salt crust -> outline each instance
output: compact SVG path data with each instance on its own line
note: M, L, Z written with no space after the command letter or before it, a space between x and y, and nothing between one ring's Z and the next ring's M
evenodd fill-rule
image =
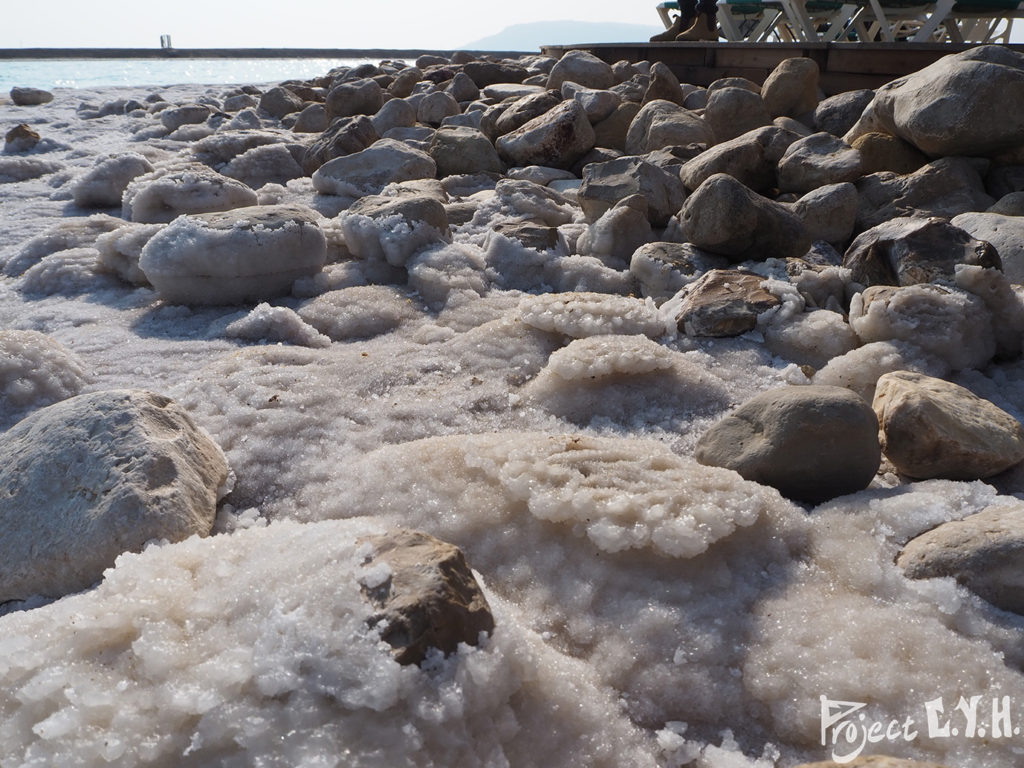
M520 314L524 322L538 329L558 333L575 338L606 334L643 334L656 338L670 332L665 321L659 314L652 299L642 300L591 292L569 292L525 297L520 304Z
M293 310L286 307L274 307L266 303L260 303L243 317L230 323L225 330L226 336L244 340L268 342L284 342L302 346L320 348L329 346L332 340L308 324Z
M78 394L88 382L90 378L82 361L52 337L37 331L25 330L2 330L0 334L0 429L9 426L29 410L44 406Z

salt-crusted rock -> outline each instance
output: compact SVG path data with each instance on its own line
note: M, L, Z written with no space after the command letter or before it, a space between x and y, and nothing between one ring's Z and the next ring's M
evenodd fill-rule
M898 137L882 133L870 132L857 137L850 145L860 153L862 170L865 175L886 171L902 175L913 173L928 163L928 158L912 145Z
M969 159L950 156L933 162L913 173L905 175L881 172L860 178L856 183L859 192L858 229L863 230L901 216L939 216L951 218L961 213L985 210L995 202L986 192L979 172Z
M72 193L75 204L81 207L112 207L121 205L124 192L128 185L134 178L153 171L154 167L147 159L137 153L125 153L102 160L73 184Z
M812 241L823 241L839 245L845 244L851 237L855 225L858 199L856 187L850 183L840 183L822 186L804 195L791 206L794 213L801 218Z
M606 264L615 268L626 268L635 249L653 239L646 200L640 195L632 195L623 199L602 214L579 238L576 250L580 255L596 257Z
M97 238L96 247L99 253L96 266L98 270L106 271L116 275L127 283L144 286L150 285L149 281L139 267L139 259L142 250L151 237L163 228L164 224L145 224L135 223L122 226Z
M713 131L701 118L685 108L668 101L657 100L643 106L631 123L626 136L625 151L629 154L642 154L675 145L683 146L694 144L712 145L715 140Z
M929 761L921 761L876 755L870 756L860 756L842 763L831 761L827 761L801 764L794 768L947 768L947 766Z
M239 93L225 98L222 107L223 111L230 113L236 113L245 109L258 107L259 100L256 96L245 93Z
M304 149L301 145L272 144L253 148L234 158L220 170L224 175L242 182L253 189L257 189L267 184L276 184L285 185L290 180L299 178L305 175L299 161L303 157Z
M440 125L445 118L454 115L458 115L461 111L458 103L449 93L438 91L424 95L417 105L417 118L418 122L436 127Z
M408 285L429 308L436 310L442 309L454 292L465 298L470 295L483 296L487 291L489 283L485 272L487 264L482 250L474 245L459 243L449 243L442 240L428 245L411 255L405 263L408 273Z
M380 638L388 643L396 660L401 664L420 664L430 648L438 649L447 655L455 652L461 642L475 647L479 642L481 633L490 633L495 625L488 603L460 549L422 532L400 529L388 533L367 537L356 541L360 551L365 552L361 582L363 595L377 610L367 621L380 627Z
M223 212L181 216L151 238L140 253L139 266L163 299L170 302L188 304L231 304L265 300L287 294L296 279L314 274L323 266L326 255L326 240L313 211L297 205L249 207Z
M687 189L694 190L709 177L718 173L725 173L733 177L755 192L763 193L777 186L777 164L790 145L800 137L796 133L773 126L769 126L750 131L728 141L719 143L684 163L680 170L680 176Z
M377 194L390 183L423 178L434 178L436 171L435 162L429 155L392 139L381 139L364 150L330 160L321 166L312 176L313 187L319 193L354 197Z
M607 162L588 164L584 169L582 181L577 198L587 220L592 223L617 203L630 195L641 194L647 202L649 219L652 226L665 227L672 216L678 213L685 200L685 191L677 173L672 173L639 157L625 157Z
M321 133L329 127L330 122L325 107L321 104L315 103L307 106L301 111L296 119L292 129L293 133Z
M948 362L928 353L910 342L898 341L884 341L865 344L831 360L811 377L814 384L843 387L855 392L867 402L872 401L878 379L887 373L904 370L921 372L931 376L945 376L951 371Z
M720 173L709 177L687 199L680 214L683 232L687 240L700 248L729 257L734 260L802 257L811 244L804 222L784 205L760 196L729 175Z
M769 390L749 399L706 432L698 442L694 457L702 464L733 469L746 479L774 487L787 497L814 504L867 487L879 467L881 456L878 440L878 425L871 407L857 395L845 389L810 385Z
M302 162L303 169L310 175L328 160L363 150L380 138L370 119L364 116L335 119L328 128L307 149Z
M21 123L8 131L5 135L4 153L13 154L26 152L34 148L39 142L41 138L40 134L34 130L27 124Z
M802 57L785 59L768 75L761 88L761 96L772 117L785 116L798 117L814 111L818 103L818 88L820 73L818 65L814 60Z
M10 89L9 95L12 102L15 106L34 106L48 103L54 100L54 95L46 90L29 87L16 87Z
M565 197L553 189L524 180L502 179L494 187L495 200L502 206L502 212L523 219L550 226L559 226L571 222L578 211Z
M25 330L0 330L0 428L7 428L13 419L27 411L77 395L89 379L82 361L53 338L37 331Z
M116 390L77 396L34 413L7 431L0 440L0 479L7 501L0 510L0 550L4 568L0 583L0 602L38 596L59 597L95 584L123 551L139 551L150 540L179 541L193 535L206 535L213 525L216 501L228 490L229 471L222 452L180 406L163 396L139 390Z
M981 299L992 316L993 334L996 344L997 356L1009 359L1017 358L1021 353L1024 340L1024 296L1000 269L968 265L957 265L954 281L957 287L973 294Z
M817 370L824 368L832 359L841 357L860 346L860 340L841 314L833 311L819 309L797 315L777 323L771 323L764 329L765 345L772 354L803 366L807 365Z
M650 81L643 98L643 103L648 103L657 100L666 100L682 106L688 94L696 88L690 85L684 90L676 76L666 64L659 61L651 65Z
M128 183L122 198L122 215L130 221L148 223L170 222L180 215L225 211L235 208L255 205L257 201L256 193L247 185L202 166L196 165L185 170L166 173L157 172L137 177Z
M467 62L463 67L463 72L470 77L478 88L482 88L499 83L520 83L529 76L526 68L516 62L507 60L502 62L480 61Z
M446 212L442 203L431 197L420 195L396 198L366 195L339 216L345 242L352 254L362 259L384 261L393 266L403 266L416 251L431 245L450 242L451 238Z
M918 579L952 577L972 591L998 608L1024 615L1024 597L1021 593L1021 559L1024 554L1024 508L1018 500L989 507L966 518L945 523L909 541L897 559L897 564L909 578Z
M580 291L567 293L552 293L524 297L519 303L519 315L522 322L534 328L574 338L584 338L598 335L621 334L631 335L642 334L652 337L663 336L667 329L652 302L626 297Z
M884 454L902 474L917 479L942 478L958 480L976 480L997 474L1024 460L1024 427L1013 417L990 402L955 384L913 372L900 371L884 375L878 380L873 405L881 428L880 437Z
M1021 147L1024 142L1024 112L1005 108L1009 104L1019 104L1024 98L1024 56L1001 46L987 44L942 58L921 70L887 84L878 89L874 100L847 136L848 143L863 133L880 130L903 138L930 156L986 156Z
M481 128L488 136L494 140L519 128L557 106L562 102L561 96L558 91L544 91L524 96L507 105L493 120L493 129L487 129L487 120L482 120Z
M563 82L570 81L593 89L608 89L617 81L610 65L588 52L580 50L570 50L563 55L550 71L546 85L548 89L559 89Z
M504 167L493 145L484 134L475 128L452 126L442 126L434 135L429 148L429 154L436 164L437 174L440 178L455 175L482 172L501 173Z
M851 270L853 280L865 286L878 285L907 285L936 282L952 283L956 264L967 264L999 269L1001 265L1000 256L989 242L974 239L965 231L941 218L912 218L900 217L879 225L864 232L855 239L844 255L843 266Z
M716 143L728 141L761 127L771 125L772 121L764 102L758 94L744 88L720 88L710 92L703 115L704 122L712 129Z
M371 285L367 286L355 286L325 293L304 303L297 311L302 320L334 341L346 341L371 338L393 331L404 323L412 322L421 316L421 312L407 294L392 286Z
M873 100L875 92L868 89L861 89L834 94L824 99L818 104L814 111L814 126L816 130L826 132L838 137L844 136L857 121L869 103Z
M558 168L569 168L594 146L594 131L582 107L576 101L566 101L499 138L495 145L502 158L512 165L546 165Z
M124 224L123 220L104 214L95 214L84 218L73 218L60 221L51 228L22 244L13 254L8 257L3 267L4 274L14 277L20 275L46 256L61 251L93 245L101 234L117 229Z
M215 168L256 147L286 142L286 138L277 132L261 130L238 130L237 129L220 130L216 134L200 140L191 147L191 152L198 161Z
M625 147L626 138L629 127L641 108L639 104L632 102L624 102L618 106L614 112L607 118L594 126L595 132L595 146L623 151Z
M276 306L261 302L244 316L228 324L224 330L224 335L229 338L266 343L283 343L314 348L325 348L330 346L331 339L324 335L308 324L293 310L287 307Z
M31 157L0 157L0 184L24 181L37 178L60 170L63 166L58 163Z
M1010 281L1017 284L1024 284L1024 217L988 212L981 213L973 212L961 214L952 219L950 224L963 230L978 241L985 241L994 248L998 255L1002 270Z
M849 317L851 325L863 342L899 340L912 343L924 351L945 361L954 370L979 367L991 359L997 348L992 328L992 316L982 300L971 293L934 284L919 284L904 287L872 286L852 297Z
M780 191L807 192L826 185L854 181L862 175L860 153L829 133L818 133L792 142L778 163L778 178Z
M370 78L353 82L342 83L331 89L326 99L325 106L329 117L332 121L341 117L350 117L360 115L374 115L382 106L384 99L384 94L380 85Z
M276 86L263 93L258 104L258 108L275 118L280 119L288 115L302 110L304 104L303 100L288 88Z
M672 302L673 319L679 330L691 336L727 337L739 335L755 328L759 315L780 305L779 298L762 287L764 280L761 276L732 270L713 269L684 287Z
M208 106L200 104L190 104L182 106L163 110L160 114L160 121L168 131L174 131L183 126L204 123L212 112Z
M643 296L652 298L659 303L674 296L682 287L696 279L703 273L713 269L722 269L728 265L726 258L704 252L689 244L666 242L655 242L638 247L630 260L630 273L636 282Z

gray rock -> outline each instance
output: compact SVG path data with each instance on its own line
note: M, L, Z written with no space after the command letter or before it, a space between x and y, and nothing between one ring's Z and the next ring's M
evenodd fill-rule
M321 133L328 129L330 123L325 106L317 102L306 107L300 112L291 130L295 133Z
M759 95L762 87L755 82L743 77L733 76L735 77L725 77L717 79L708 85L707 90L709 93L719 89L728 88L740 88L748 90Z
M918 579L952 577L976 594L1002 610L1024 615L1024 571L1021 564L1024 559L1024 507L1018 502L992 506L963 519L945 523L909 541L896 560L897 564L908 578Z
M367 620L371 625L380 627L380 637L391 646L394 657L401 665L418 664L425 660L429 648L437 649L446 655L456 652L460 643L476 646L482 633L490 633L495 625L488 603L460 549L422 532L400 529L389 533L360 539L359 544L370 549L363 564L369 568L386 568L387 575L381 582L376 578L363 584L363 594L377 611Z
M260 100L253 95L242 93L226 97L223 103L223 111L231 113L235 113L248 108L257 108Z
M748 259L761 260L769 258L800 258L810 247L811 241L803 221L786 206L764 198L726 174L715 174L702 183L685 202L680 215L683 233L687 240L702 249L740 261Z
M856 123L867 106L871 103L875 94L873 90L861 89L836 94L821 101L814 110L814 126L817 131L826 132L838 137L844 136Z
M568 168L594 147L595 133L582 107L576 101L566 101L498 139L496 145L499 155L512 166L545 165L557 168Z
M983 213L964 213L953 218L950 224L963 230L977 241L984 241L991 245L998 254L1002 270L1010 281L1017 284L1024 284L1024 218L1014 215L1003 215L991 212Z
M435 127L439 126L446 117L460 114L461 110L457 101L449 93L438 91L424 95L417 105L417 121Z
M229 470L223 453L180 406L163 396L139 390L116 390L76 396L35 412L0 436L0 487L4 488L4 503L0 508L0 558L5 565L0 580L0 602L25 599L37 595L54 598L85 589L98 581L122 552L140 551L149 540L179 541L196 534L206 536L213 526L216 503L229 489Z
M1006 216L1024 216L1024 192L1013 192L1003 196L992 206L986 211L995 214L1000 214Z
M15 154L30 151L39 143L41 136L27 124L22 123L9 130L5 135L4 153Z
M760 95L744 88L721 88L710 92L702 119L712 129L716 143L726 142L763 126L771 125L772 120Z
M690 336L711 337L727 337L739 335L755 329L758 315L781 305L778 298L761 287L764 280L761 276L729 269L713 269L687 285L681 291L674 319L679 330Z
M588 52L580 50L570 50L565 53L554 66L549 73L546 85L547 89L559 89L563 82L570 81L586 87L597 89L607 89L612 87L617 81L610 65Z
M649 222L655 227L665 227L672 216L678 213L685 200L685 190L678 174L669 172L638 157L622 157L605 163L591 163L584 167L582 184L578 194L578 200L588 222L592 223L619 201L631 195L638 194L643 195L647 202Z
M694 457L702 464L733 469L746 479L774 487L789 498L814 504L842 495L862 490L870 484L880 464L877 421L871 407L856 394L844 388L811 385L770 390L751 398L709 429L698 441Z
M840 183L820 187L803 196L791 206L794 213L801 218L812 242L823 241L835 244L846 244L852 235L856 218L858 199L856 187L850 183Z
M479 88L471 78L463 72L457 72L446 90L457 102L468 102L479 98L480 93Z
M380 108L384 101L384 91L374 80L366 79L340 84L331 89L327 96L325 104L329 117L332 121L342 117L350 117L360 115L374 115Z
M729 262L722 257L704 252L690 244L667 242L653 242L641 246L635 250L631 258L629 270L643 296L652 298L659 304L677 294L680 289L712 269L724 269Z
M785 116L798 117L814 111L818 103L819 67L814 60L802 57L785 59L769 74L761 88L761 96L772 117Z
M415 179L434 178L437 170L434 160L428 155L401 142L384 138L364 150L330 160L320 167L312 176L313 188L320 193L355 197L377 194L388 184Z
M372 124L378 135L382 136L393 128L406 127L411 127L415 125L417 120L417 109L406 99L389 99L371 119Z
M793 132L772 126L768 126L745 133L729 141L719 143L686 162L680 170L680 176L686 188L693 190L713 175L720 173L728 174L755 192L763 193L777 186L777 165L787 148L800 137Z
M454 127L442 126L434 135L429 150L429 154L436 164L438 176L442 178L452 175L485 172L500 173L504 170L504 166L494 146L481 131L468 127Z
M643 98L643 104L658 100L669 101L682 106L688 94L696 89L693 85L684 90L678 79L668 66L662 62L656 62L651 66L650 81Z
M302 160L303 170L310 175L329 160L366 149L380 138L370 119L363 116L336 119L307 149Z
M988 193L997 199L1011 193L1024 191L1024 165L1001 165L991 169L985 178L986 189Z
M943 282L952 285L956 264L968 264L999 269L1001 265L999 253L989 243L974 239L965 231L941 218L914 218L903 217L894 219L864 232L855 239L844 255L843 266L851 270L853 280L865 286L880 285L895 285L904 286L922 283Z
M480 89L500 83L522 83L529 73L525 68L517 64L509 62L497 62L475 61L464 64L463 71L474 83Z
M532 120L546 113L561 103L562 99L560 93L556 91L542 91L515 100L496 116L493 122L493 128L489 133L485 129L485 121L482 120L481 127L492 139L496 139L521 127Z
M259 100L258 108L275 118L280 119L292 113L302 111L304 104L303 100L288 88L277 86L265 92Z
M160 114L160 121L168 131L173 131L185 125L204 123L211 114L209 107L199 104L193 104L164 110Z
M865 175L886 171L902 175L913 173L928 163L928 158L911 144L897 137L882 133L872 132L857 137L851 146L860 152L862 170Z
M707 147L714 143L714 134L710 127L698 116L683 107L668 101L658 100L644 105L633 120L628 130L625 145L625 151L630 154L643 154L675 145L684 146L692 144L702 144Z
M648 207L643 195L632 195L621 200L599 217L580 237L577 244L577 251L580 255L596 257L609 266L619 269L626 268L635 250L652 239L652 231L648 216Z
M859 151L849 146L831 134L821 132L797 140L789 146L778 164L778 178L780 191L806 192L828 185L854 181L862 175L862 165Z
M416 67L407 67L397 74L394 81L386 88L389 94L398 99L404 99L412 94L415 86L422 78L422 71Z
M621 96L609 90L598 90L586 88L570 82L562 84L561 93L564 98L573 99L582 106L592 126L608 118L622 102Z
M872 407L878 417L883 452L900 473L915 479L945 478L955 480L977 480L995 475L1024 460L1024 427L1013 417L992 403L953 383L908 370L884 374L877 383Z
M624 151L627 133L630 125L640 110L640 105L633 102L622 102L609 117L594 126L595 132L595 146Z
M483 96L488 99L492 99L496 102L500 102L510 98L519 98L545 92L547 89L542 85L523 82L523 84L500 83L489 86L483 89Z
M12 87L9 93L10 99L15 106L35 106L45 104L53 101L54 97L52 93L42 89L27 87Z

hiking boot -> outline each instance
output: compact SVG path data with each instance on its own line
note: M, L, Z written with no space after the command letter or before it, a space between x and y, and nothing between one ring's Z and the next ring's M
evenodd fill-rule
M676 41L718 41L719 37L716 19L716 15L712 13L703 12L698 14L697 18L691 26L675 38Z
M676 16L671 26L663 32L655 35L650 38L650 42L673 42L682 33L691 27L697 17L691 17L685 20L682 14L681 14Z

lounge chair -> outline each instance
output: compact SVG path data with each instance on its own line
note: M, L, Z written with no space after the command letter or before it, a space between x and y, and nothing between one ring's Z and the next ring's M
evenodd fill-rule
M788 27L788 20L781 4L790 0L740 0L725 2L719 1L717 19L722 35L727 40L733 42L764 42L772 39L789 41L796 39ZM672 23L670 12L679 10L679 4L674 0L666 0L655 6L666 28L670 27Z

